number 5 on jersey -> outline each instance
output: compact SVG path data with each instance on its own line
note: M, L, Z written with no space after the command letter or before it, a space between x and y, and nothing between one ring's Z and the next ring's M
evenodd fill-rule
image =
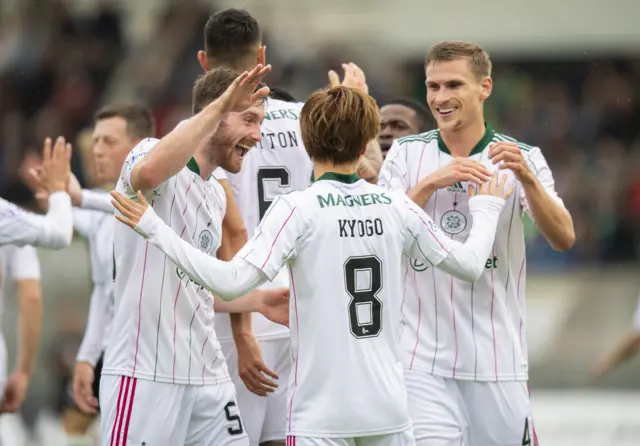
M350 329L353 336L359 339L378 336L382 329L382 302L375 296L382 288L382 264L376 256L365 256L348 258L344 265L345 283L346 290L351 299L348 306Z
M286 169L288 168L280 166L282 167L262 167L258 169L257 178L259 217L261 221L273 200L266 197L265 188L265 182L272 181L276 181L279 187L290 187L290 172Z

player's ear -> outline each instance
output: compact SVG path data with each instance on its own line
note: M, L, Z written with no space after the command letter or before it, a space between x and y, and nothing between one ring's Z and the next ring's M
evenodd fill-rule
M484 101L489 98L491 94L493 85L491 76L485 76L482 81L481 84L482 91L481 94L481 100Z
M201 50L199 50L197 56L200 65L205 72L210 71L205 51Z

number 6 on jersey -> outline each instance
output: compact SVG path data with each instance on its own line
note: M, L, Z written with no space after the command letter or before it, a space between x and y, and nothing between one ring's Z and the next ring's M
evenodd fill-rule
M378 336L382 329L382 302L375 296L382 289L382 264L376 256L366 256L362 257L349 257L344 265L346 291L351 297L348 307L350 328L352 334L359 339Z

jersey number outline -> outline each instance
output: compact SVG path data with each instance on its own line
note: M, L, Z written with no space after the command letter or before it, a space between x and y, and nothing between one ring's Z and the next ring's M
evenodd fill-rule
M273 201L266 198L265 193L265 181L277 181L279 187L289 187L291 184L291 175L288 169L282 165L278 167L262 167L258 169L257 178L258 200L258 213L260 222Z
M524 434L523 432L522 446L531 446L531 437L529 427L529 419L525 417Z
M228 427L227 430L230 435L240 435L244 433L242 422L239 414L235 412L235 414L231 412L230 408L235 408L237 404L233 401L229 401L224 408L226 418L229 423L237 423L237 425Z
M377 298L377 294L382 288L382 263L375 255L368 256L357 256L349 257L344 264L345 284L345 288L347 293L351 298L348 305L348 315L351 334L358 339L370 338L378 336L382 329L382 310L383 304L381 300ZM357 290L356 274L359 272L369 273L369 280L368 289ZM358 319L358 305L365 305L369 307L370 319L367 323L361 323Z

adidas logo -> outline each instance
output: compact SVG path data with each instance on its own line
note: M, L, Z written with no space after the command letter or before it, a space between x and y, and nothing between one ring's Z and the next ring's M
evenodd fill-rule
M447 191L454 192L465 192L465 190L463 186L460 181L458 181L453 185L448 187L447 190Z

